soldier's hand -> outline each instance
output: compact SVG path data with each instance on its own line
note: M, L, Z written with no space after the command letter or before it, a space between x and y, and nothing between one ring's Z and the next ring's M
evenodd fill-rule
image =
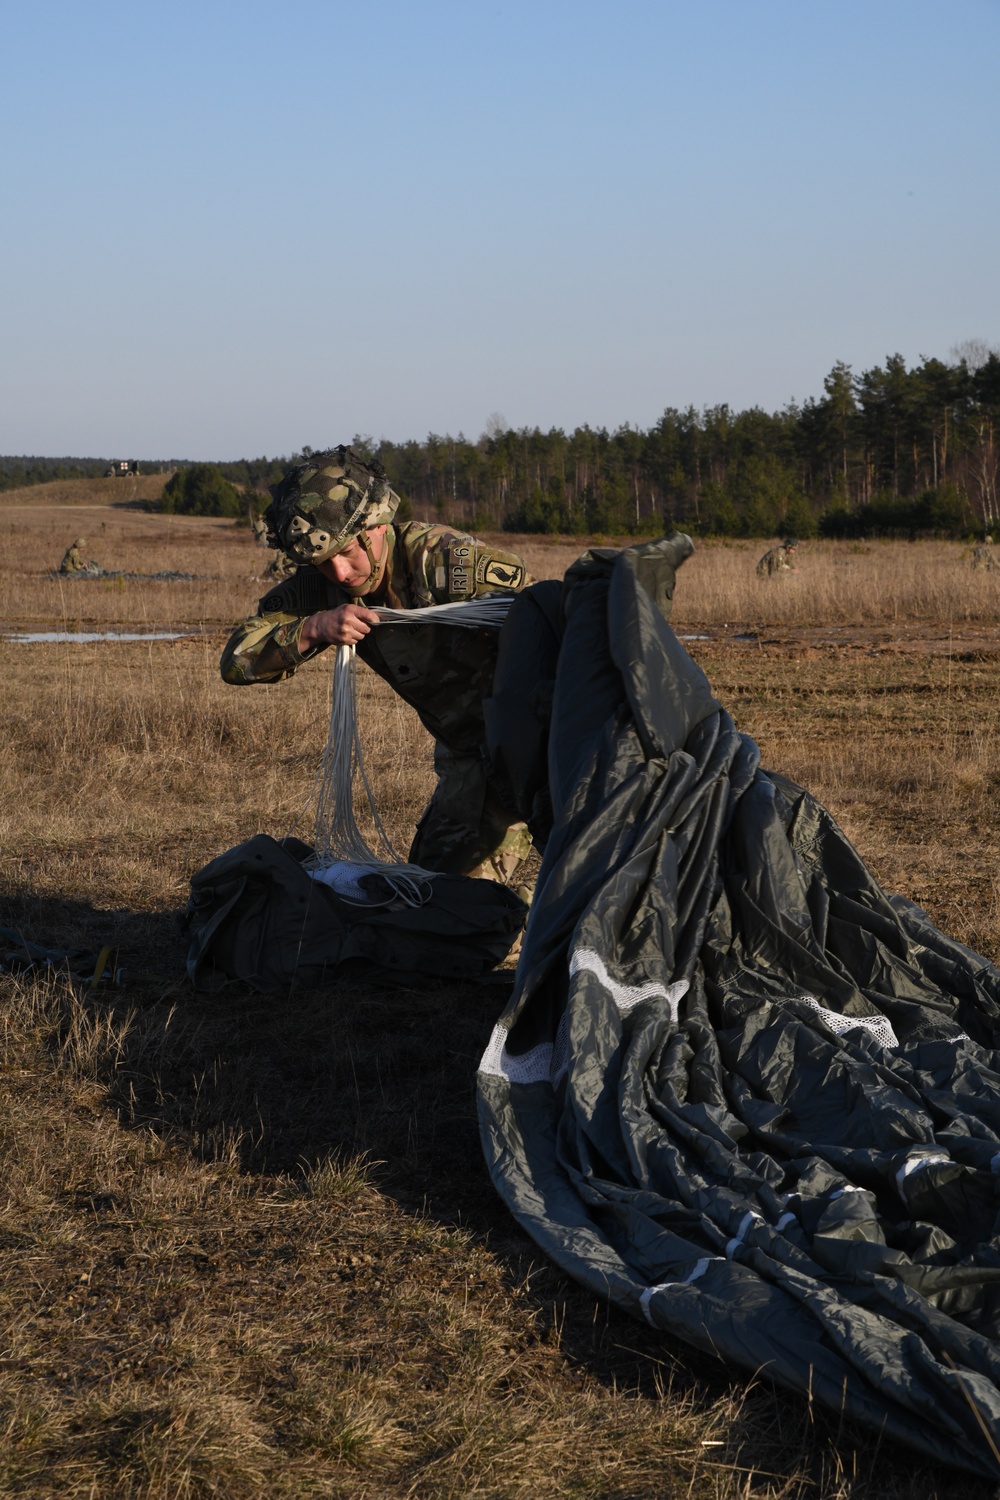
M360 605L349 603L335 608L317 613L307 618L303 625L299 643L302 649L322 644L355 645L369 633L372 626L379 624L379 617L372 610Z

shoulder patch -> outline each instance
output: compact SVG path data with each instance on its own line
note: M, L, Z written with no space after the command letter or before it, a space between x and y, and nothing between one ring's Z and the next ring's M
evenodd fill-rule
M288 613L293 611L289 592L283 583L273 588L259 600L257 610L258 615L262 615L272 612Z
M520 588L525 575L523 566L486 557L481 560L481 567L477 571L477 583L487 586L516 590Z

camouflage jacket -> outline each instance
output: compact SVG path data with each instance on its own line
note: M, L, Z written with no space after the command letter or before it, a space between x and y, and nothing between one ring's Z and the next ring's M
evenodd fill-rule
M780 571L795 571L790 551L783 546L778 546L769 550L761 557L756 566L756 575L762 577L771 576Z
M431 735L459 753L474 749L484 743L483 701L490 693L497 652L497 632L423 623L411 625L382 624L357 645L357 654L413 706ZM411 522L387 527L388 563L378 587L363 598L366 604L410 609L521 589L529 580L522 559L439 525ZM298 642L306 617L350 601L352 594L307 564L260 599L257 612L234 631L223 652L219 668L225 681L237 685L281 681L327 646L300 650Z

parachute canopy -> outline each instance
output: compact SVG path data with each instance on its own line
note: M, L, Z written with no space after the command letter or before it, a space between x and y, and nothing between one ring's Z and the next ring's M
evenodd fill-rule
M490 728L495 766L547 845L510 1004L495 1030L477 1076L482 1139L494 1183L515 1216L559 1267L659 1330L843 1411L929 1455L997 1479L1000 1467L983 1431L1000 1433L1000 1051L1000 971L939 931L914 904L884 892L830 815L804 790L760 767L757 746L736 727L666 623L675 570L691 545L677 537L620 552L588 554L568 575L560 609L549 584L518 597L504 628ZM517 662L531 664L535 680L519 679L520 728L497 710L517 679Z

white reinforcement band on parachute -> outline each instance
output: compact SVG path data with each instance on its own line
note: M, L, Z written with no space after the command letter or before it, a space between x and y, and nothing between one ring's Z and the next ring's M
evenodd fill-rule
M744 1243L749 1232L754 1224L762 1224L766 1222L760 1214L750 1210L744 1216L735 1235L727 1242L725 1254L726 1259L731 1259L739 1247Z
M823 1023L838 1035L844 1035L853 1029L862 1028L866 1030L885 1048L898 1048L899 1042L890 1021L883 1015L863 1017L847 1015L824 1008L814 996L804 994L793 997L803 1002L816 1011Z
M496 1023L477 1070L486 1076L502 1077L513 1083L549 1082L553 1048L551 1043L543 1043L518 1056L513 1056L507 1052L506 1045L508 1030L502 1023Z
M690 1284L702 1276L712 1262L722 1261L722 1257L714 1256L706 1256L699 1259L688 1276L680 1280L657 1284L646 1288L640 1297L640 1306L646 1320L652 1325L653 1321L650 1311L650 1304L653 1296L660 1292L671 1288Z
M500 1023L495 1027L479 1066L479 1072L519 1083L547 1081L557 1088L567 1072L569 1064L569 1035L568 1010L564 1008L553 1043L542 1043L522 1055L512 1056L506 1050L507 1029ZM689 988L689 981L683 980L667 986L657 983L635 986L623 985L612 978L599 954L594 950L583 948L574 951L570 958L569 971L571 976L581 972L591 972L612 997L620 1015L625 1016L645 1000L666 1000L672 1021L677 1024L679 1003Z
M797 1215L790 1211L786 1211L778 1220L774 1227L776 1231L780 1232L785 1230L791 1223L798 1223Z
M896 1184L901 1197L906 1201L904 1187L905 1180L915 1173L933 1165L951 1165L951 1158L945 1153L939 1151L919 1156L910 1156L895 1173Z
M677 1025L680 1001L689 989L689 980L676 981L668 986L655 982L634 986L625 985L612 977L600 955L594 949L578 948L570 955L569 972L571 977L582 971L591 972L609 993L621 1015L626 1015L637 1006L647 1000L661 999L667 1001L673 1023Z

